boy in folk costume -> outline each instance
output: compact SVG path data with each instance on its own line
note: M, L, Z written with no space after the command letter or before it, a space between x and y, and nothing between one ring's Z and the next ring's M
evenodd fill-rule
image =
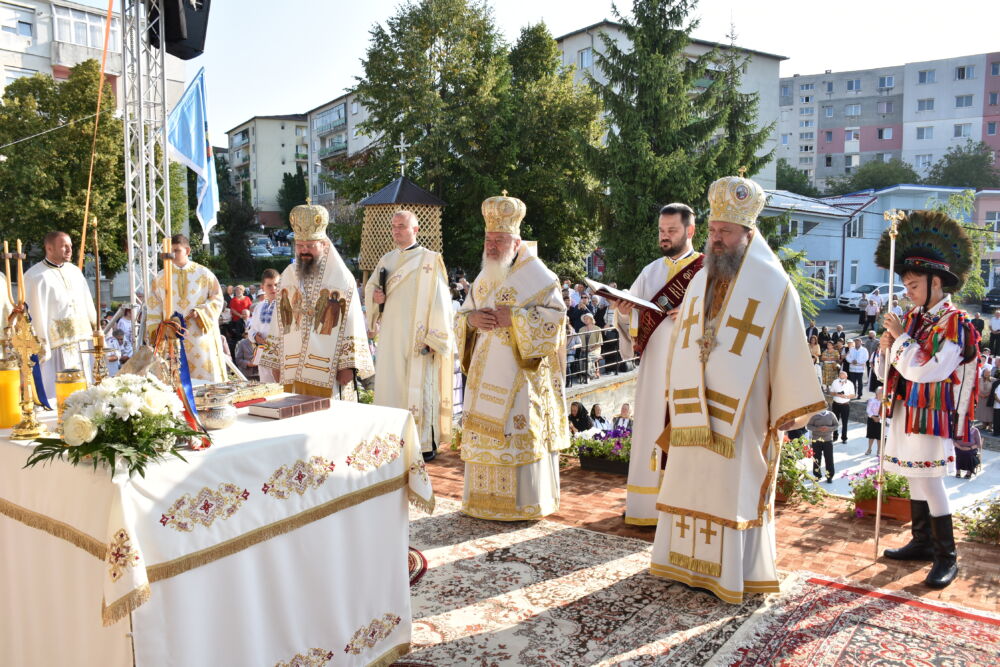
M951 512L943 477L955 473L955 451L953 441L968 432L978 396L978 333L965 314L954 306L949 294L959 292L971 267L971 244L960 224L943 213L934 211L915 211L900 220L894 267L889 267L890 241L888 232L883 234L876 252L876 264L897 272L914 307L902 317L888 312L875 369L882 378L886 355L889 364L887 381L888 415L893 417L883 456L884 470L906 476L911 487L912 539L903 548L885 550L886 558L934 562L924 584L932 588L945 588L957 576L958 568Z

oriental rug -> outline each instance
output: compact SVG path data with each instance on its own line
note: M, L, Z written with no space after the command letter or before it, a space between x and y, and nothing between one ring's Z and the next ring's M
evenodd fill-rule
M412 651L401 665L514 665L533 666L706 664L764 602L763 596L752 596L740 605L728 605L707 594L648 574L651 545L644 541L588 531L549 521L504 523L479 520L460 514L458 502L438 497L434 516L411 515L411 545L425 554L429 567L423 578L412 587L413 623Z

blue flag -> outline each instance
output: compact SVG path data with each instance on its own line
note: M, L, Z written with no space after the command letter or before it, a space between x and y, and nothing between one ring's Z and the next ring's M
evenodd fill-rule
M168 118L167 124L169 152L171 159L178 161L194 171L197 176L197 205L196 214L204 232L204 242L208 243L210 230L216 223L216 215L220 207L218 185L214 158L208 132L204 71L202 67L194 77Z

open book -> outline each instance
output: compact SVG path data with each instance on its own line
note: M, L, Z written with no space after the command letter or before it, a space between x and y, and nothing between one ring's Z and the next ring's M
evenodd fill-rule
M584 278L584 280L594 293L610 300L619 300L628 302L640 307L646 308L655 312L662 313L662 309L654 303L635 296L625 291L614 288L588 278Z

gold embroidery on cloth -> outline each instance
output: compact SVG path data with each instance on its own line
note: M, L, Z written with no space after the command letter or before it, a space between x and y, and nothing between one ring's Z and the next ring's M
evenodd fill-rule
M709 562L676 552L670 550L669 557L669 562L673 565L695 572L715 577L721 576L721 564Z
M75 341L77 338L77 325L76 318L72 317L66 318L54 319L52 323L53 328L56 334L56 339L66 341Z
M161 517L160 522L163 527L170 527L180 532L190 532L198 525L208 528L218 518L227 519L234 515L249 496L249 491L231 483L221 483L215 491L205 486L194 498L187 493L177 500Z
M321 486L328 478L335 468L335 464L319 456L312 456L309 461L299 460L290 465L283 465L276 470L262 488L263 493L277 499L287 499L292 492L302 495L309 490Z
M109 574L112 582L117 582L124 574L128 568L137 566L140 560L138 553L132 548L130 536L125 529L121 529L114 534L112 541L109 545L106 561L109 566Z
M322 667L334 658L334 652L326 649L318 648L312 648L308 652L301 654L297 654L288 661L277 662L274 667Z
M344 649L345 653L358 656L363 650L372 648L379 642L389 637L395 628L401 621L400 617L391 613L385 613L382 617L372 620L368 625L358 629Z
M516 512L517 468L511 466L468 463L469 505L482 510L505 513Z
M123 596L109 605L102 598L102 626L107 627L113 625L127 616L150 599L151 593L149 584L144 584Z
M348 466L360 471L373 470L381 466L395 461L398 457L403 445L402 439L397 434L386 434L384 435L377 435L368 440L364 440L357 445L345 461Z

